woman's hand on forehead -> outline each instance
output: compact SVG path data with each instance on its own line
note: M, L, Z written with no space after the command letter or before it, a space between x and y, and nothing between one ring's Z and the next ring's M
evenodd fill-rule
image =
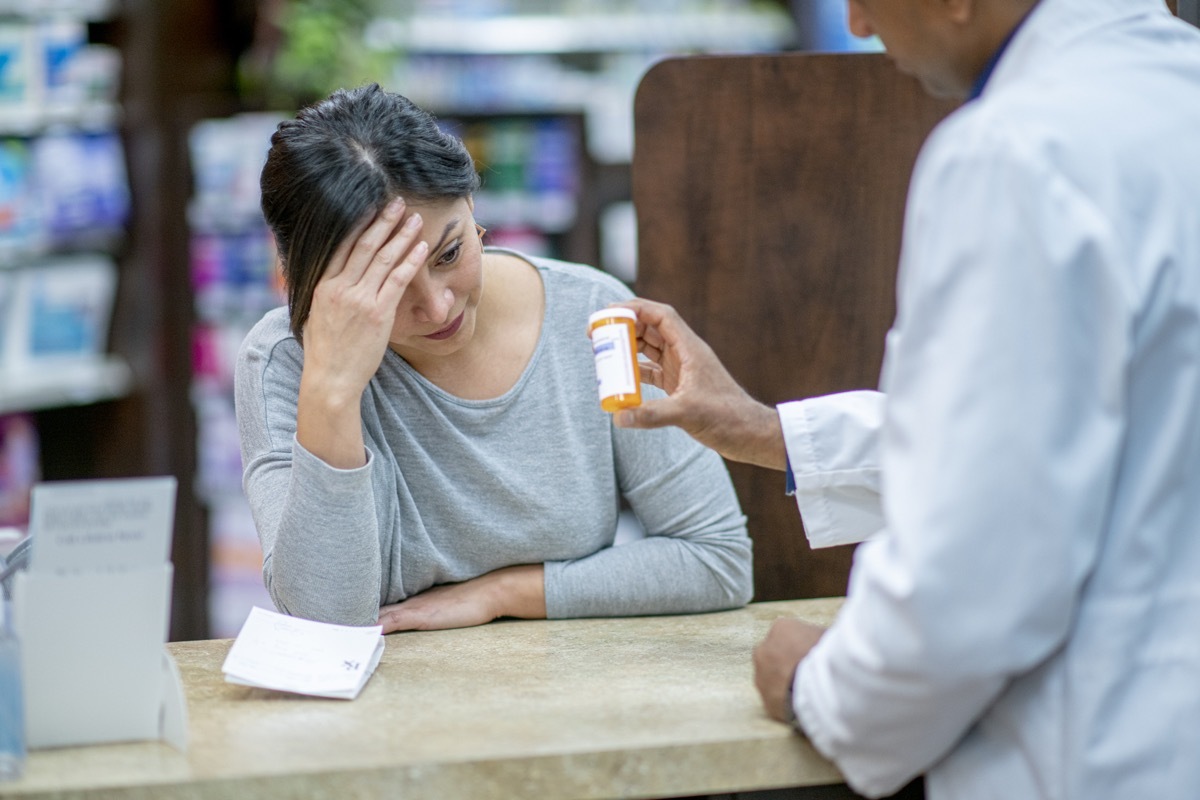
M420 214L406 213L403 201L395 200L336 251L314 291L311 309L304 330L304 362L297 408L297 440L312 454L338 468L349 469L365 464L365 447L362 440L360 405L362 393L384 358L401 298L428 255L428 245L419 240L423 224Z
M386 350L400 300L412 279L424 264L428 254L428 244L420 240L423 222L419 213L407 213L402 199L393 201L360 231L337 249L314 292L312 309L304 331L306 363L311 359L337 379L335 383L341 390L361 392L377 369Z

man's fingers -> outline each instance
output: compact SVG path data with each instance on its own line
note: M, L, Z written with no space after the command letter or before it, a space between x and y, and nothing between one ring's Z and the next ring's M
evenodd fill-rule
M663 370L658 364L650 362L639 361L638 366L640 383L649 384L661 389L663 388Z
M824 633L825 628L795 619L781 618L773 623L766 636L754 649L755 682L762 698L765 709L772 718L785 722L792 722L792 711L789 693L793 683L799 662L809 653Z
M766 638L753 649L753 661L755 669L755 683L760 695L764 709L771 718L781 722L790 722L792 714L789 706L789 692L794 675L796 664L787 652L783 652L779 647L778 620Z
M642 298L634 298L619 304L630 308L636 312L639 322L649 325L659 325L667 316L678 315L670 305Z
M663 353L661 349L656 346L649 344L645 339L638 339L638 352L655 362L661 362L663 357Z
M671 305L638 298L634 299L621 304L634 310L638 318L638 331L640 336L649 338L650 343L660 348L673 345L684 338L696 336Z
M617 427L645 429L666 427L675 424L676 414L672 413L672 402L669 398L647 401L640 406L621 410L614 414L614 423Z
M656 327L646 327L639 337L639 341L646 348L652 348L661 352L665 343L663 338Z

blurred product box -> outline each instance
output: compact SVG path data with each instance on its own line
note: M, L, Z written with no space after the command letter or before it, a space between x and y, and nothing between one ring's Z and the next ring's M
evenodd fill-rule
M127 175L122 146L116 133L56 133L42 136L34 140L31 147L33 169L44 228L52 246L69 244L89 235L114 235L123 229L129 217L130 201Z
M130 196L126 166L119 137L114 133L56 132L29 140L18 138L0 139L0 259L12 263L26 256L65 246L102 247L122 233L130 215Z
M240 114L230 118L203 120L194 126L189 135L189 147L194 177L194 193L189 208L189 221L193 229L208 231L226 229L242 229L251 225L263 225L260 204L259 179L275 128L286 117L276 114Z
M36 193L32 159L28 143L23 139L0 139L0 259L11 260L13 254L34 252L44 245L43 225L38 213L40 206Z
M30 17L58 15L81 19L99 20L111 17L119 0L0 0L0 13L5 13Z
M75 62L87 45L87 35L86 24L76 19L58 18L37 23L35 50L40 52L42 60L41 89L41 100L47 106L76 107L88 99L84 84L74 67Z
M69 368L72 364L93 363L105 353L117 279L117 268L112 259L106 256L86 254L45 259L27 267L8 271L7 275L12 283L5 321L3 365L10 372L36 372L45 368Z
M5 364L6 344L8 329L8 323L12 315L10 304L15 280L13 271L0 268L0 375L4 374Z
M22 22L0 22L0 120L8 113L27 110L37 105L40 82L40 64L36 56L37 46L36 29L32 25Z
M0 129L10 133L32 134L56 123L78 124L90 128L108 128L113 124L119 84L121 63L119 52L111 46L88 43L86 22L82 18L57 15L38 19L34 10L25 9L26 16L0 21Z

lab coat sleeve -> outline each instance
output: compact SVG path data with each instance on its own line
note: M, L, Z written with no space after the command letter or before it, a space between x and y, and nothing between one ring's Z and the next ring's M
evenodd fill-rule
M944 125L923 153L910 196L898 292L898 316L888 339L882 386L888 397L879 450L885 529L856 550L847 599L835 623L798 667L793 689L798 723L819 750L835 761L853 788L871 798L892 792L946 754L982 715L1012 678L1033 669L1063 645L1100 541L1123 430L1125 372L1133 327L1131 291L1123 282L1112 242L1112 226L1043 153L1020 151L999 120L958 141Z
M810 546L817 548L861 542L884 527L879 490L879 435L883 421L884 395L874 391L855 391L781 404L777 407L784 435L789 462L795 481L795 497Z

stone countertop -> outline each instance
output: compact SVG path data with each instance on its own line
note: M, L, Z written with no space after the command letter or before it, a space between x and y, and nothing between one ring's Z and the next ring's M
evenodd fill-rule
M325 798L591 798L674 796L841 783L840 775L802 736L765 716L753 683L751 652L776 617L793 616L828 625L840 607L839 598L758 603L739 610L699 615L548 621L501 621L472 629L389 634L381 662L357 699L350 701L306 697L225 683L220 669L231 639L168 644L182 674L189 712L189 749L185 755L158 741L32 751L23 780L0 785L0 797L163 799L286 797Z

